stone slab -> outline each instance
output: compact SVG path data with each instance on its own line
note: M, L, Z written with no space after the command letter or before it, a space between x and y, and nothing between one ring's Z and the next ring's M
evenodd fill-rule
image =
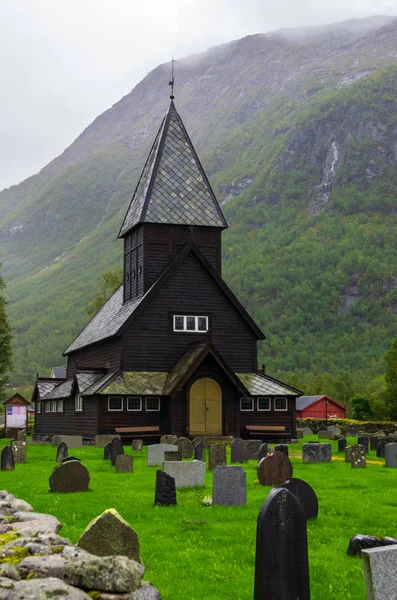
M131 447L133 451L142 451L143 444L143 440L139 439L136 439L132 441L132 443Z
M390 443L385 445L385 467L397 467L397 443Z
M320 430L318 433L318 437L321 439L332 439L334 434L333 431L325 430Z
M262 444L262 440L246 440L246 445L248 457L248 460L255 459L257 459L259 450Z
M113 434L99 434L95 436L95 447L99 448L103 448L107 445L106 444L111 442L114 437L120 437L120 436Z
M172 442L182 454L182 458L187 458L189 459L193 457L193 446L192 442L188 439L184 437L181 437Z
M366 596L367 600L397 600L397 546L385 546L385 547L362 550L361 554L364 572L364 576L366 585Z
M307 427L303 427L302 432L303 430L303 436L308 435L313 435L313 432L311 428Z
M83 444L83 440L82 436L55 435L52 438L52 446L58 446L62 442L66 443L69 449L77 449L82 448Z
M177 503L176 494L175 479L163 471L157 469L156 476L155 501L156 506L157 505L165 506L170 505L174 505Z
M182 454L180 451L176 451L172 450L174 451L165 451L164 454L164 461L182 461Z
M246 463L248 460L247 445L246 441L240 438L236 438L231 444L231 463Z
M26 441L15 441L15 440L11 442L11 446L14 457L15 464L21 464L26 462Z
M213 488L212 501L213 505L221 505L225 506L244 505L246 504L246 474L242 467L238 466L217 466L214 472L213 481Z
M164 459L164 455L165 451L178 451L178 449L175 445L171 444L155 444L147 446L147 466L162 466Z
M193 487L201 487L205 485L205 480L206 466L204 462L193 460L195 461L183 462L164 462L164 472L166 473L175 479L175 484L176 488Z
M133 457L125 454L124 454L116 456L115 467L116 473L132 473L133 471Z
M226 445L222 443L211 443L208 447L208 460L209 470L212 471L219 465L223 465L226 464Z

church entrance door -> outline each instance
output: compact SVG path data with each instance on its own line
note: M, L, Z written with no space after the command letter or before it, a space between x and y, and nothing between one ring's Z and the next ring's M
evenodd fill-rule
M189 427L190 435L203 434L212 434L217 435L222 433L222 392L221 388L217 382L210 378L200 378L194 382L190 389L189 414Z

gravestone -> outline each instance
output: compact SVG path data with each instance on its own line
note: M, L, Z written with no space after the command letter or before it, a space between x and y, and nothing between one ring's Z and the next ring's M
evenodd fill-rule
M172 450L174 451L165 451L164 454L164 461L181 461L182 459L182 454L180 451L176 451Z
M140 556L139 539L137 534L134 530L115 509L111 508L106 510L99 516L92 520L80 537L77 543L77 546L96 556L115 556L122 555L141 563Z
M3 450L1 452L1 458L0 462L1 470L4 471L13 470L15 469L15 465L14 456L12 449L10 446L4 446Z
M312 487L306 482L297 478L291 478L276 487L283 488L289 491L298 499L302 506L307 520L317 518L318 514L318 499Z
M176 494L175 479L171 476L161 470L157 470L156 475L155 500L155 504L164 506L169 505L175 505L177 502L176 498Z
M21 464L26 462L26 442L20 441L12 441L11 444L12 451L14 456L14 460L15 464Z
M219 465L226 465L226 448L225 444L219 443L210 443L208 449L208 458L209 470L212 471Z
M313 433L312 429L308 427L304 427L302 431L303 431L303 435L302 437L306 435L313 435Z
M332 439L333 437L333 431L325 430L319 430L318 435L319 438L322 439Z
M259 512L257 526L255 571L254 600L310 600L310 591L306 523L303 507L293 494L286 489L276 488L270 492Z
M62 463L58 466L55 467L49 479L50 488L52 492L68 493L89 491L88 489L90 478L89 473L85 466L79 461L72 461L74 460Z
M65 457L61 462L63 463L68 462L74 460L81 462L81 459L78 458L72 455Z
M147 466L162 466L164 459L164 455L165 451L171 451L178 452L178 448L174 445L170 444L155 444L147 446Z
M371 549L362 551L362 559L366 589L366 596L367 600L397 600L397 546L386 546L384 547Z
M257 459L259 450L262 444L262 440L246 440L246 446L248 458L248 460L255 459Z
M337 424L335 425L331 425L327 426L327 430L332 431L333 435L341 435L341 430L339 425Z
M340 438L338 441L338 452L343 452L347 446L347 442L346 438Z
M359 444L351 446L351 460L350 460L352 469L353 468L365 468L366 466L365 447L362 445L357 445Z
M357 534L350 538L348 547L347 554L352 556L356 555L360 556L363 550L386 546L391 545L397 545L397 539L384 536L380 537L376 536L363 535Z
M231 444L231 463L245 463L248 461L247 446L246 441L240 438L235 438Z
M115 467L116 460L118 455L123 455L124 453L123 445L121 439L118 437L114 437L111 442L111 450L110 459L113 467L114 465Z
M57 449L56 462L62 462L68 455L68 448L65 442L61 442L58 446Z
M368 454L369 449L369 445L370 439L368 436L358 436L358 438L357 445L361 445L365 448L364 449L365 454Z
M120 437L114 434L97 434L99 435L95 435L95 439L94 443L95 447L100 448L104 448L107 444L111 442L114 437Z
M198 441L196 444L192 444L194 445L194 458L195 460L204 461L204 445L202 441Z
M182 454L182 458L187 458L189 459L193 457L193 445L191 441L184 437L180 437L182 438L179 438L174 442L173 443L178 449Z
M313 462L317 463L324 462L332 462L332 457L331 444L325 443L307 443L302 445L302 456L303 462Z
M345 462L351 463L352 455L352 450L353 446L347 446L345 449Z
M123 455L118 455L116 458L115 465L116 473L132 473L133 471L133 457L125 454L121 454Z
M104 460L110 460L111 458L112 447L112 443L110 442L108 442L104 447Z
M167 435L162 435L160 439L160 444L174 444L175 442L178 438L176 435L170 434L165 434Z
M246 474L241 466L217 466L214 472L213 481L212 505L219 505L230 506L237 505L246 505Z
M83 445L83 441L82 436L54 435L52 437L52 444L53 446L57 446L63 441L66 443L69 449L80 449Z
M18 431L17 436L17 441L22 442L26 442L26 429L21 429L23 430Z
M300 439L304 437L304 429L300 428L297 428L296 431L297 438Z
M201 487L205 485L206 464L200 461L194 460L195 461L183 462L179 462L175 461L171 462L164 462L163 471L175 479L175 484L176 488L193 487Z
M132 446L131 446L133 451L142 451L143 444L143 440L139 439L136 439L132 441Z
M285 482L285 481L293 476L293 468L289 459L285 454L278 452L274 452L273 454L266 456L259 461L257 468L258 479L260 484L264 486L275 486Z
M378 443L383 440L386 440L386 443L388 443L387 436L382 432L378 432L370 436L370 450L372 450L376 451L377 449ZM397 441L396 439L391 439L390 442L391 442Z
M385 467L397 467L397 443L391 443L385 445Z
M258 462L263 458L268 455L271 451L269 446L265 441L261 446L258 453Z
M197 437L192 440L193 447L195 448L197 444L203 441L201 437Z
M284 444L280 444L276 445L274 450L280 452L284 453L287 457L289 456L289 452L288 445Z

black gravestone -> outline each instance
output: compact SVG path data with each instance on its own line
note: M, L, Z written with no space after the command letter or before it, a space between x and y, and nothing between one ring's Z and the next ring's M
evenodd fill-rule
M81 459L75 457L71 455L64 458L61 462L62 464L73 460L81 462Z
M194 446L194 460L204 461L204 445L202 441L198 441Z
M338 452L344 452L347 446L347 442L346 438L340 438L338 441Z
M1 454L1 458L0 462L2 471L13 470L15 469L15 465L14 456L11 446L5 446L2 451Z
M266 443L262 443L258 453L258 462L269 454L270 450L269 445L265 442Z
M158 469L156 472L155 505L173 505L177 503L176 498L176 494L175 479L166 473Z
M116 437L112 439L111 446L111 453L110 457L112 466L115 466L117 456L124 454L124 451L121 439L117 437Z
M111 458L111 456L112 442L108 442L104 447L104 460L110 460Z
M68 447L66 443L64 442L60 442L57 447L56 463L57 462L62 462L68 455Z
M275 446L275 451L276 451L284 453L286 456L290 456L289 455L288 445L284 444L279 444Z
M310 591L306 523L303 507L293 494L286 489L280 488L274 488L269 494L259 512L257 524L254 600L274 599L281 600L310 600Z
M357 444L360 445L364 446L364 450L365 454L368 454L369 448L369 437L367 436L358 436L358 440Z
M248 462L248 458L247 445L246 441L240 438L236 438L231 444L231 463L244 463Z
M302 506L307 520L313 519L318 516L318 499L312 487L306 482L298 478L290 478L283 483L277 486L277 488L284 488L291 492L298 500Z

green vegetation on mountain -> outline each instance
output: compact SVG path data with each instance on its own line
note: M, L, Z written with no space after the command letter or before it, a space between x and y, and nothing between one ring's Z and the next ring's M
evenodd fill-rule
M6 303L3 292L5 285L3 280L0 276L0 402L5 399L7 391L7 385L9 381L9 374L12 367L12 349L11 345L12 339L11 329L9 323L6 311Z

